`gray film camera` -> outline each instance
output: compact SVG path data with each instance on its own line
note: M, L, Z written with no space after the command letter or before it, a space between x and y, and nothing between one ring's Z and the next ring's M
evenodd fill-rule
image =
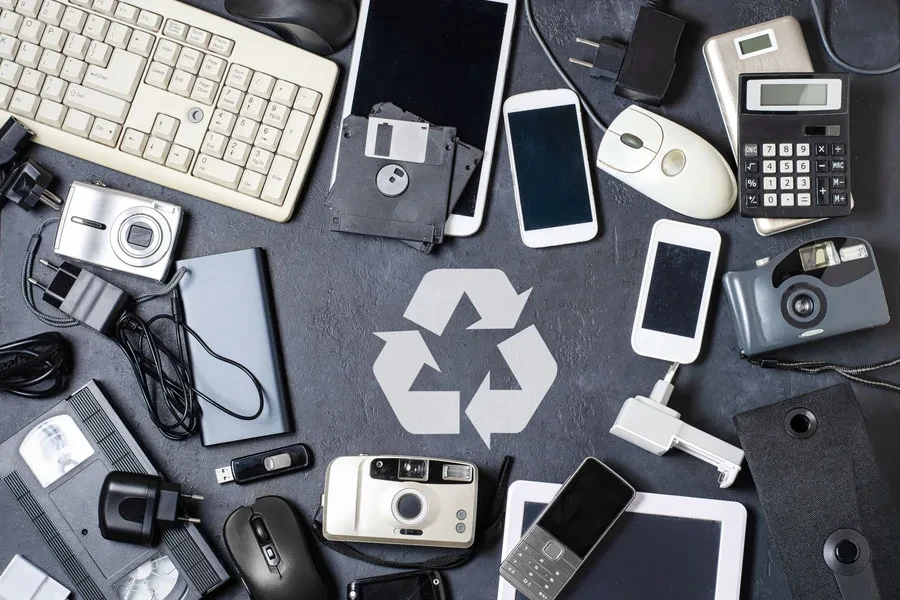
M748 357L836 335L887 324L890 317L880 274L871 245L861 238L834 237L816 240L772 258L759 259L752 268L725 273L723 284L729 300L742 353Z

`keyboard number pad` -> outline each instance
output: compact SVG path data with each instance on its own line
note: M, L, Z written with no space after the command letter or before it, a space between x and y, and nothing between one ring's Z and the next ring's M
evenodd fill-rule
M283 205L305 146L322 94L233 62L224 75L223 88L217 102L215 111L193 172L194 176L275 205ZM220 65L209 65L217 69Z
M742 208L753 209L765 208L772 209L797 207L801 209L820 210L824 207L846 207L849 203L849 162L846 155L846 144L829 142L791 143L744 143L741 149L742 178L741 183Z

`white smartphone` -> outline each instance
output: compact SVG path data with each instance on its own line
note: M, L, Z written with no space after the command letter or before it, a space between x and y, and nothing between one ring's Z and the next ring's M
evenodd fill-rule
M640 355L670 362L689 364L695 361L700 353L721 246L721 235L714 229L667 220L660 220L654 225L646 260L631 340L634 351Z
M452 236L470 236L481 228L487 196L516 13L516 0L362 0L342 119L351 114L367 117L375 103L390 102L438 126L456 127L459 139L484 151L482 162L447 221L445 233ZM338 147L332 179L334 184L339 152Z
M510 97L504 104L504 115L521 237L526 246L538 248L588 241L598 234L598 223L580 103L575 93L566 89L533 92Z

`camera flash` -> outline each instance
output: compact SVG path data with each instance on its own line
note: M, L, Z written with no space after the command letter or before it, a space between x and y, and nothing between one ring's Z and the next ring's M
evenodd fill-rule
M841 248L840 253L841 260L845 262L862 259L868 257L868 251L865 245L861 244Z
M443 479L446 481L469 482L473 481L473 470L471 466L465 465L445 465L443 468Z

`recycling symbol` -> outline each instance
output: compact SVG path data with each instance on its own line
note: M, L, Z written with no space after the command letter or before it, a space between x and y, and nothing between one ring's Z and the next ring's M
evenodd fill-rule
M491 375L489 371L464 412L489 448L492 434L519 433L525 429L553 384L558 373L558 365L536 327L531 325L500 343L498 347L520 388L516 390L496 390L491 388ZM518 294L504 272L496 269L439 269L426 273L403 315L406 319L438 336L442 335L463 296L467 296L481 318L469 330L514 330L532 290ZM460 393L455 391L414 391L410 389L424 366L441 371L419 330L374 333L386 343L373 365L374 375L401 425L412 434L460 434L461 402Z

